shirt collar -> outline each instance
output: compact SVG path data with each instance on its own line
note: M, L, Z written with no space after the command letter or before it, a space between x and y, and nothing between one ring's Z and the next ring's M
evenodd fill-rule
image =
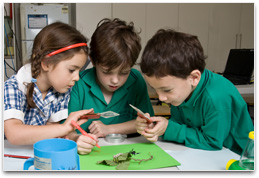
M31 82L32 77L31 72L31 63L28 63L21 67L17 73L16 78L18 85L19 90L26 94L27 90L26 84ZM46 105L51 102L60 95L60 96L64 96L66 94L59 94L55 89L51 88L49 90L43 102L42 97L42 96L41 92L38 87L37 84L35 84L33 97L36 105L40 108L40 105ZM67 92L69 93L71 90L71 89ZM57 96L54 96L55 95Z
M88 69L87 73L85 70L82 74L85 72L86 72L84 76L82 76L82 80L89 86L91 91L94 95L105 103L106 103L99 85L97 84L96 79L96 68L94 67L90 69ZM136 81L135 75L132 75L132 73L134 69L131 69L131 71L130 75L129 75L127 80L124 85L119 88L114 94L110 103L115 103L121 99L127 92L128 88Z
M20 68L16 76L16 78L18 83L18 87L23 93L27 93L25 92L27 91L26 84L31 82L32 77L31 72L31 63L29 63L25 65Z
M194 90L191 96L188 101L182 103L181 106L195 106L196 102L199 98L205 89L208 82L210 78L210 74L211 75L207 69L205 69L202 74L199 82L197 86Z

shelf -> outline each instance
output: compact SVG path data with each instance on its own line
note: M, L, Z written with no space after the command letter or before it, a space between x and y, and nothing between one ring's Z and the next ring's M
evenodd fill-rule
M14 56L6 56L5 54L4 59L14 59Z

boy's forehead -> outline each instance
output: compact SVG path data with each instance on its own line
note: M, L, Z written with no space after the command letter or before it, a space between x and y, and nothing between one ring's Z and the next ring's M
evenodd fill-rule
M176 83L180 82L179 81L179 78L172 76L168 75L164 77L158 78L154 76L148 76L144 75L145 80L150 84L153 88L160 89L171 87Z
M144 77L148 83L152 86L160 87L162 86L169 85L170 77L168 76L163 77L159 78L155 76L148 76L144 75Z
M109 71L114 72L128 71L132 69L131 68L130 66L126 66L126 67L121 65L119 66L114 68ZM107 71L111 68L108 66L99 65L100 68L104 70L108 70Z
M149 76L148 76L144 74L144 78L148 80L153 81L160 82L168 80L171 78L173 77L168 75L164 77Z

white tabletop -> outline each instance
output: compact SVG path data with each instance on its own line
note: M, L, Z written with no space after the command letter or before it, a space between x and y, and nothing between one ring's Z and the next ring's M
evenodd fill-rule
M32 145L20 146L11 145L6 139L4 142L4 154L18 155L27 156L33 157L33 147ZM3 165L4 171L16 171L23 170L23 165L26 159L4 157L3 161ZM144 137L140 136L139 137L135 137L124 139L126 140L120 143L110 143L106 142L103 138L99 138L99 145L102 146L115 145L122 144L126 144L141 143L148 142ZM159 141L155 143L165 150L181 150L186 149L186 147L182 145L175 144ZM158 169L156 170L163 171L169 171L178 170L178 168L176 167L170 167L168 168L164 168Z
M254 84L248 84L244 85L235 85L235 86L238 90L241 95L245 95L254 94Z
M150 170L148 171L167 171L188 170L225 170L225 166L228 160L233 159L239 159L239 155L236 154L229 150L224 148L218 151L208 151L196 149L192 149L187 147L182 144L174 143L176 142L172 142L162 141L161 139L155 143L182 164L181 166L175 167L162 168L158 169ZM11 145L6 139L4 142L4 154L20 155L33 157L33 146L31 145L23 146L19 146ZM23 170L23 165L26 159L22 159L5 157L3 159L3 171L18 171ZM102 146L112 145L125 144L143 143L148 141L142 136L137 137L128 138L124 141L120 143L110 143L106 142L103 138L99 138L99 145ZM29 169L33 171L33 166Z

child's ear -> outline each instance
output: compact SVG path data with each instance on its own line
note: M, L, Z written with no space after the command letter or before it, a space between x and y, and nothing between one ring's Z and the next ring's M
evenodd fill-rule
M41 67L43 71L48 71L49 69L49 65L47 64L43 61L41 61Z
M190 75L191 82L192 86L196 87L198 84L200 80L201 76L201 72L198 70L196 69L192 71Z

